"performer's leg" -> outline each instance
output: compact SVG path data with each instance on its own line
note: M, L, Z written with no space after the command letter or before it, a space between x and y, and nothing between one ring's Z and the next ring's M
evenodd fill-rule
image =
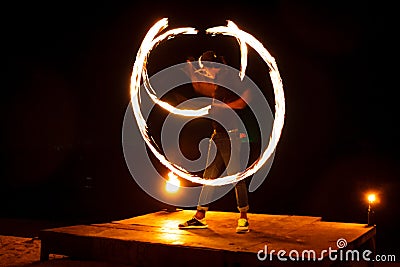
M227 169L228 175L230 175L242 171L240 156L241 150L241 144L238 132L234 132L230 134L231 153ZM247 212L249 209L247 186L245 180L242 180L236 183L235 188L237 207L240 213L240 218L246 220L246 227L248 227L247 216ZM226 161L226 155L223 155L223 157ZM241 226L239 230L239 231L243 230Z
M214 140L216 134L214 133L211 138L209 142L209 146L206 165L207 165L203 174L203 179L214 179L218 177L221 173L222 167L223 169L224 164L219 146L218 140ZM201 219L205 217L205 213L208 209L213 196L214 187L207 185L203 185L199 198L196 215L195 216L196 218ZM211 157L210 153L213 139L217 148L217 152L214 161Z
M245 180L240 180L235 186L235 190L237 203L237 207L240 213L240 217L246 219L247 219L247 212L249 209L248 197L248 193L247 186Z
M185 222L178 225L179 229L203 229L208 227L205 218L205 214L208 209L209 204L212 200L214 187L212 186L203 185L199 198L198 203L197 210L194 217ZM221 165L223 165L223 161L220 154L217 142L215 143L217 147L217 151L216 155L214 159L211 158L210 150L212 145L211 143L213 138L215 135L214 133L209 142L210 142L208 151L206 167L203 174L203 178L208 179L212 179L216 178L220 175Z
M240 180L235 186L236 198L237 202L237 206L240 213L240 218L238 219L238 223L236 228L236 232L239 233L245 233L249 232L249 223L247 215L249 208L248 202L247 187L245 180Z

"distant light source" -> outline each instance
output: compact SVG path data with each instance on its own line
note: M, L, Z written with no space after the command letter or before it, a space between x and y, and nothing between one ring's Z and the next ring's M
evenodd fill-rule
M373 193L369 194L368 194L367 198L369 203L372 204L376 201L376 195Z
M168 178L169 178L166 183L166 191L170 193L174 193L178 191L180 186L180 181L176 175L172 172L169 172L168 174Z
M373 204L379 201L377 197L376 193L371 192L367 194L368 206L368 226L372 226L375 225L375 212L373 208Z

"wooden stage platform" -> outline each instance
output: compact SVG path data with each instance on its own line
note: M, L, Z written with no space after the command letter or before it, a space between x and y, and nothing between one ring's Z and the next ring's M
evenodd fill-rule
M323 250L337 250L337 240L342 239L348 244L341 251L352 250L360 251L360 261L363 250L372 250L371 259L375 251L375 242L376 230L374 226L368 226L364 224L350 223L326 222L317 217L286 215L249 214L249 219L251 231L245 234L236 234L235 229L239 213L208 211L207 216L208 229L181 230L177 228L178 224L188 219L194 214L194 210L181 210L175 212L161 211L131 218L124 220L99 224L79 225L40 230L39 237L41 244L41 261L48 260L49 254L58 254L84 260L96 260L112 262L134 266L182 266L197 267L230 266L234 267L275 266L373 266L372 262L355 261L345 262L344 252L341 261L339 250L336 254L339 258L334 262ZM300 257L295 261L296 250Z

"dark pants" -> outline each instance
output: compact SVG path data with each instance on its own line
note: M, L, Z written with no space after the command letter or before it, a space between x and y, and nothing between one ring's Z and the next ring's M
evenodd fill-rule
M226 168L227 175L235 174L240 171L240 150L241 144L238 131L237 130L229 131L228 135L219 133L216 131L212 134L209 145L207 161L207 166L203 174L203 179L214 179L219 177L224 171ZM244 178L235 184L235 188L237 207L240 212L247 212L249 208L248 201L247 186ZM209 203L212 201L214 186L203 185L198 204L197 210L202 210L207 211ZM210 152L211 142L214 142L217 148L216 156L214 160L210 165Z

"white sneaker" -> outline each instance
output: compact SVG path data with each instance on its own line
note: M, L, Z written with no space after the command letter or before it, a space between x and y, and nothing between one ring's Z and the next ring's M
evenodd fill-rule
M245 233L249 232L249 223L247 219L241 218L239 219L238 220L238 224L236 228L236 232L239 233Z

